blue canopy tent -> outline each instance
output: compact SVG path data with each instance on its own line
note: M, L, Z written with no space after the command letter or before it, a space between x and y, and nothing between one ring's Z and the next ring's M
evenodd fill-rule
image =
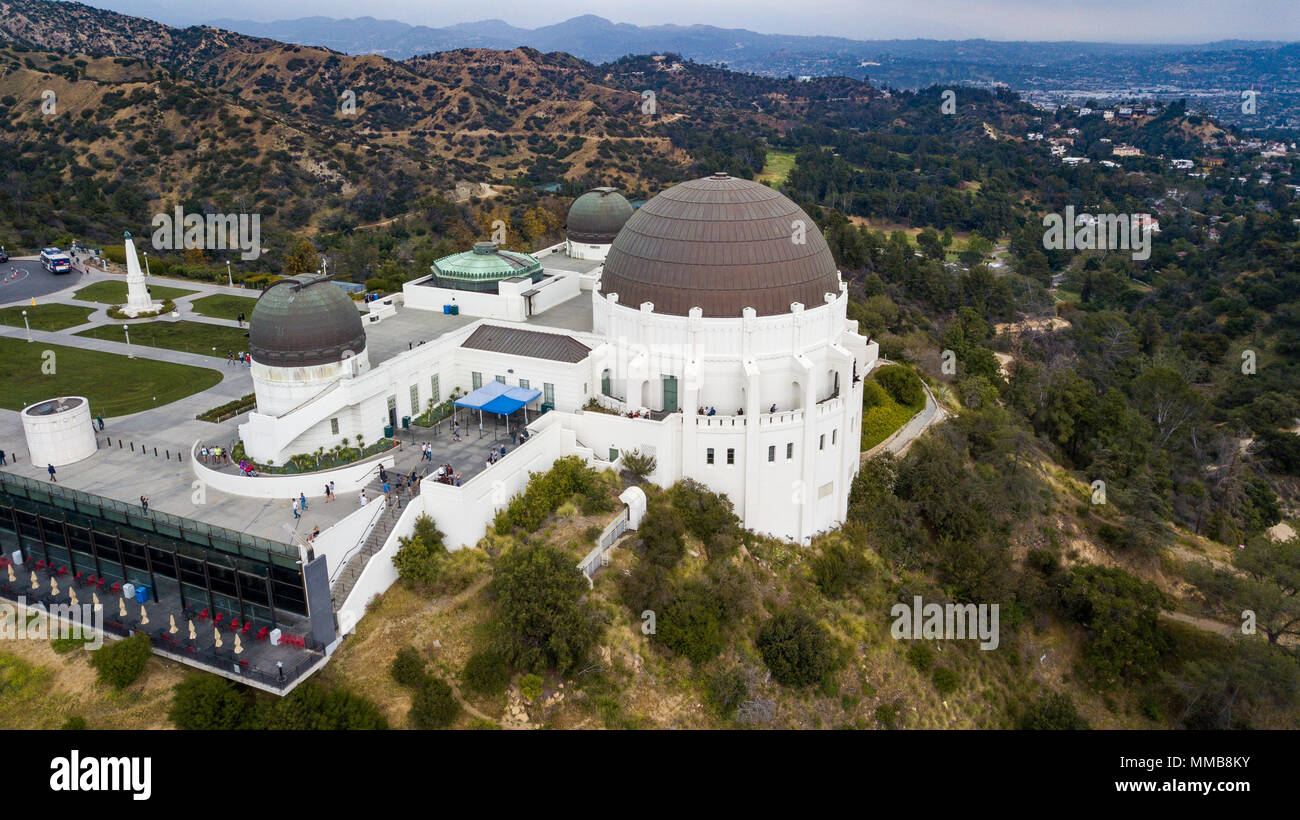
M509 431L509 415L521 408L525 408L525 423L527 420L526 405L543 395L540 390L518 387L511 387L493 380L454 402L456 406L479 410L480 414L480 427L483 411L506 417L507 435Z

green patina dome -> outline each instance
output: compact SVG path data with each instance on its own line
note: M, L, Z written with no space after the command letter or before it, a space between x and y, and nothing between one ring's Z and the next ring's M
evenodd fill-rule
M569 210L566 225L566 234L570 241L585 244L610 244L623 226L633 214L633 208L625 198L612 187L600 187L586 193L576 199Z
M526 276L535 282L542 277L541 263L529 254L518 252L500 250L493 242L478 242L472 250L454 254L435 261L431 268L433 279L430 283L440 287L462 290L496 292L499 281Z
M254 361L264 365L286 367L319 365L341 361L347 352L356 355L365 349L366 341L363 324L357 306L343 290L327 278L312 274L302 274L273 283L262 294L253 308L249 321L250 352Z

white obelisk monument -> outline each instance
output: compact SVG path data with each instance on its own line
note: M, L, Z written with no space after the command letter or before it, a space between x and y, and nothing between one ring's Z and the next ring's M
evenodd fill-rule
M124 238L128 296L127 302L122 308L122 312L130 316L135 316L158 313L162 306L160 302L156 303L151 301L145 282L145 278L138 259L130 233L125 231Z

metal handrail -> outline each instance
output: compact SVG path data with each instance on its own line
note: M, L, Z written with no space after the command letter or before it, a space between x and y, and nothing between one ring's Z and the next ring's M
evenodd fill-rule
M377 508L368 522L356 544L345 553L339 564L329 578L329 583L332 588L355 552L366 544L378 523L379 519L387 508L387 500L379 497L376 501Z

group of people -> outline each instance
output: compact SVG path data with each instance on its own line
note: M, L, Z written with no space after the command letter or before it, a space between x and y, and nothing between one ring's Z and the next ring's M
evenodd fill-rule
M327 504L335 499L334 487L334 481L329 481L324 488L324 494Z
M706 407L700 406L697 411L698 415L712 416L717 414L713 406ZM777 405L775 402L770 406L769 413L777 413ZM743 407L736 410L736 415L744 415L744 409Z
M490 466L498 461L506 455L506 446L502 444L500 445L493 445L487 459L486 466Z
M249 477L257 477L258 473L254 463L245 459L241 459L238 466L242 475Z
M212 464L218 466L226 465L230 462L229 454L225 449L218 446L202 446L199 451L199 455L202 461L206 464ZM245 461L240 461L241 471L244 470Z
M421 443L421 461L428 461L432 462L432 448L430 443Z
M251 354L241 351L237 353L233 351L228 351L228 366L234 365L238 364L251 367Z
M450 463L445 463L432 474L437 482L456 486L460 486L462 482L460 473L455 473Z

